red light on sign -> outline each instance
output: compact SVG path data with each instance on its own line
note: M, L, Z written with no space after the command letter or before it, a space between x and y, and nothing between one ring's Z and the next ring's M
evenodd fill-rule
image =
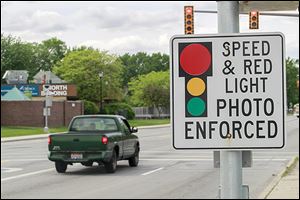
M182 69L187 73L191 75L200 75L206 72L209 68L211 64L211 54L208 49L204 46L200 44L191 44L184 48L180 56L180 64Z

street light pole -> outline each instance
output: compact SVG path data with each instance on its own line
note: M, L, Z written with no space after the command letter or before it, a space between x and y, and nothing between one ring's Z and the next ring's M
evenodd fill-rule
M103 88L102 90L102 84L103 72L101 72L99 73L100 83L100 108L99 112L102 113L102 105L103 91L102 92Z

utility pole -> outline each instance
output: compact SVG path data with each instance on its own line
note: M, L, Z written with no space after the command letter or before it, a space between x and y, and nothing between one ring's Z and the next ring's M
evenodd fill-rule
M220 190L221 188L220 197L222 199L242 199L242 151L226 150L220 151ZM239 33L239 1L217 1L218 17L218 33Z

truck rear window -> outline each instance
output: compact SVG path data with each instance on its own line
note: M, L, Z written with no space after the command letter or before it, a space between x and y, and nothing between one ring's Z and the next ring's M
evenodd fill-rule
M78 118L74 119L73 123L71 124L70 131L117 131L118 129L116 122L113 118L99 118L92 117L94 118Z

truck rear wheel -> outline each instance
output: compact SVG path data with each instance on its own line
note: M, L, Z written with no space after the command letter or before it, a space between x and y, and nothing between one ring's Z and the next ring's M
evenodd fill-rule
M56 161L55 164L56 171L59 173L65 173L67 168L67 163L65 163L60 161Z
M108 162L104 163L105 168L107 173L114 173L116 171L117 165L117 155L115 151L113 151L111 160Z
M129 161L129 165L130 167L134 167L138 166L139 158L139 148L137 145L134 156L130 158L129 157L128 163Z

